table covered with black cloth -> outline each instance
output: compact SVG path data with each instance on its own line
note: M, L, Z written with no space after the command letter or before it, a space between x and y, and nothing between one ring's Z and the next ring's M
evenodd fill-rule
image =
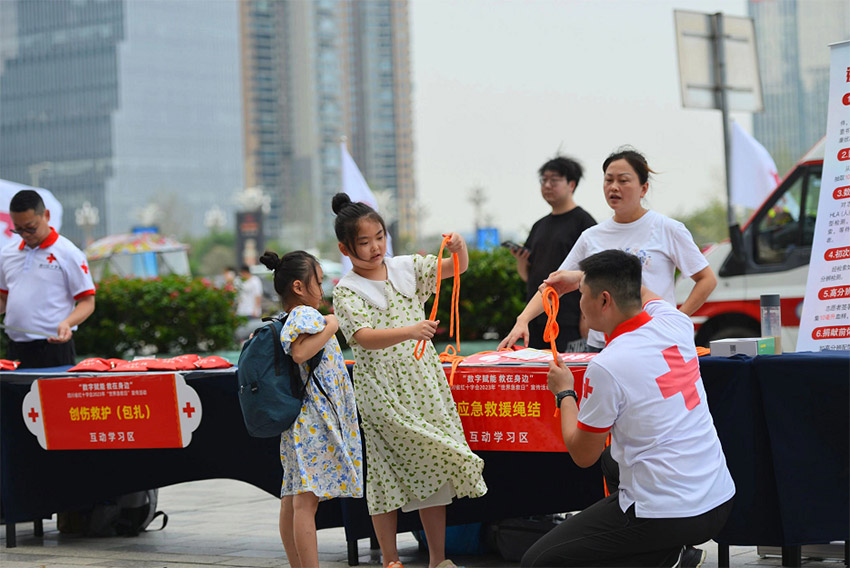
M771 545L794 549L799 563L799 546L847 539L850 534L850 466L848 434L850 430L850 352L827 352L729 358L704 357L699 361L709 405L737 490L733 511L717 542L723 545ZM0 505L7 524L36 519L54 512L78 508L120 494L194 480L217 478L241 479L278 497L281 478L277 439L255 439L245 431L236 394L236 383L233 371L188 372L186 380L200 395L204 414L189 446L183 449L44 451L22 421L21 403L33 379L43 374L0 372ZM517 452L478 452L485 460L484 476L490 491L480 499L461 499L447 509L449 524L576 510L595 502L603 493L599 468L579 469L565 453ZM320 504L317 527L344 526L349 543L372 534L364 500L336 499ZM400 531L418 525L417 514L401 514Z
M279 496L282 475L278 438L260 439L248 436L238 402L236 376L232 370L191 372L184 374L186 381L199 395L204 415L188 447L176 449L105 450L44 450L27 428L22 417L22 401L35 379L66 374L43 372L0 372L0 509L7 525L7 546L15 546L14 523L49 517L54 512L78 509L125 493L202 479L229 478L247 482L275 496ZM602 476L599 468L579 469L565 453L480 452L485 461L485 477L490 491L484 498L459 500L448 510L447 523L453 524L580 509L602 497ZM372 529L364 499L334 499L320 504L317 516L317 528L344 526L349 543L370 536ZM417 514L400 514L399 531L419 527Z
M769 356L701 359L700 366L711 411L737 491L732 512L723 530L715 539L721 546L720 565L728 565L728 545L762 545L783 547L783 565L800 566L801 545L850 540L850 352L820 352Z

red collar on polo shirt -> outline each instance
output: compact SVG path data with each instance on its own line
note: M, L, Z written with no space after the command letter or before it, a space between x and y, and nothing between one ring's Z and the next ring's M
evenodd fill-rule
M606 343L608 343L618 336L635 330L648 322L653 318L646 312L642 310L639 314L622 322L615 327L610 337L606 336Z
M47 248L55 243L59 236L53 227L50 227L50 232L48 236L39 244L37 248ZM19 250L23 250L27 244L22 240L19 246Z

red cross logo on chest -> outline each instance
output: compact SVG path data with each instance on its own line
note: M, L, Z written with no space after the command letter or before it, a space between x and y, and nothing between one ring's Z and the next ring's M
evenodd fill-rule
M57 261L57 259L52 253L45 259L47 260L49 264L51 264L55 261Z
M662 355L671 370L655 379L664 398L669 398L681 392L687 409L691 410L700 404L700 398L696 387L696 383L700 376L697 356L686 363L677 346L672 346L662 351Z

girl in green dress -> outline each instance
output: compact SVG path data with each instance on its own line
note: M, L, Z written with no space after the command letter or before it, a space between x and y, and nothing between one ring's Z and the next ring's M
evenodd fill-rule
M334 196L335 228L340 250L352 262L353 269L340 280L334 291L334 307L341 329L353 351L355 392L365 438L367 463L366 498L386 568L401 568L396 545L397 510L418 510L428 541L431 568L449 568L455 565L445 558L445 507L455 497L480 497L488 490L482 477L483 462L467 445L460 419L441 363L431 341L439 322L426 320L423 305L435 289L438 263L443 262L442 274L452 275L452 259L417 255L386 258L387 236L383 219L368 205L352 202L346 193ZM452 232L446 245L450 252L458 254L461 273L469 266L466 244L459 234ZM426 340L425 354L418 360L413 355L418 340Z

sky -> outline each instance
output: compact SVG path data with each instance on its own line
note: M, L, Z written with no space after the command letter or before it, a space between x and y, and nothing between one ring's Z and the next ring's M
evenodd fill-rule
M499 227L501 239L524 240L533 222L550 212L539 191L537 168L559 152L575 157L586 169L574 199L599 221L611 215L602 195L602 162L613 150L628 144L643 152L656 175L651 182L646 204L661 213L674 217L695 210L718 196L725 201L723 137L720 111L682 108L674 25L674 9L746 16L745 0L410 0L415 165L418 200L422 209L420 233L425 236L449 231L471 234L475 225L474 207L468 199L474 186L485 188L482 224ZM734 112L730 115L751 133L751 114Z

